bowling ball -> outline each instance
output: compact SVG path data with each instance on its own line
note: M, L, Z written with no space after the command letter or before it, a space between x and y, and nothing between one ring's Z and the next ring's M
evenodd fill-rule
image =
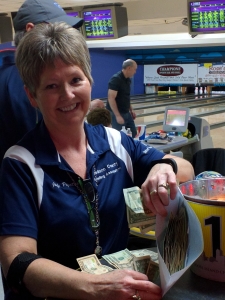
M213 171L205 171L203 172L202 172L195 177L196 180L206 179L213 178L217 178L224 177L224 176L217 172Z

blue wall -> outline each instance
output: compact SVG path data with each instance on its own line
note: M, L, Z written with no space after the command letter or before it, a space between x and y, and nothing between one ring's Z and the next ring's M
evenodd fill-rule
M92 74L94 81L94 86L93 84L91 99L100 98L106 98L108 90L108 82L112 75L116 73L122 69L122 65L123 61L131 57L125 53L127 51L122 51L117 50L113 51L111 50L97 49L90 49L90 53L92 66ZM132 80L131 93L132 95L143 94L144 92L144 86L143 81L144 83L143 65L139 65L136 74Z
M122 63L125 59L125 53L122 51L109 51L102 49L90 49L90 53L92 66L92 76L94 80L94 84L93 85L91 98L93 99L98 98L103 98L107 97L108 83L109 80L112 76L114 74L122 69Z

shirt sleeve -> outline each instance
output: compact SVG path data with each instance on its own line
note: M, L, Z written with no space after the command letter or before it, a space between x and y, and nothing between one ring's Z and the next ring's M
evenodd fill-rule
M120 86L120 79L118 77L114 77L114 75L109 82L108 85L108 89L115 90L113 91L118 91Z
M133 165L134 183L135 186L139 186L140 187L145 180L148 175L150 171L150 163L154 160L162 159L165 155L165 153L161 152L155 148L145 144L139 141L136 141L131 138L121 134L122 136L122 143L126 149L129 153L131 157Z
M37 238L38 230L39 210L36 190L37 192L36 184L31 172L26 164L16 159L5 158L1 167L0 184L0 235L15 235L31 237L35 239ZM7 170L7 176L4 176L4 170Z

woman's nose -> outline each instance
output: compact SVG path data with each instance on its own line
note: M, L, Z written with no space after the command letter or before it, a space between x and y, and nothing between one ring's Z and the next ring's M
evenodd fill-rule
M70 86L72 85L67 84L63 86L62 89L62 94L63 98L68 99L74 98L75 97L74 88L75 87Z

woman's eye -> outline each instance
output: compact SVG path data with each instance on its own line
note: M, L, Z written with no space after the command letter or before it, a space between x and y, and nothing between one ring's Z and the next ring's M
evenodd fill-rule
M82 80L79 78L73 78L72 81L72 83L77 83Z
M46 88L47 89L52 89L56 87L56 85L54 84L49 84L51 85L47 85Z

